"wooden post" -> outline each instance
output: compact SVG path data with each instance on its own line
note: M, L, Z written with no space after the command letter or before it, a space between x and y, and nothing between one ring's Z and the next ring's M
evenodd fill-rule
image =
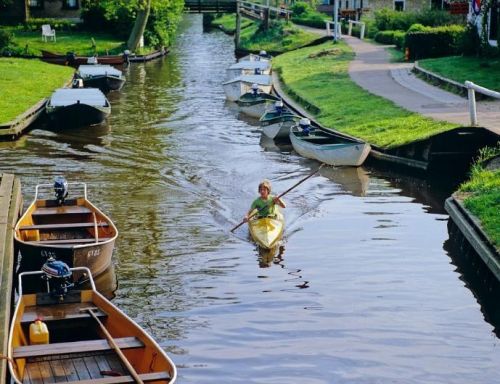
M236 21L235 40L235 48L238 49L240 45L240 41L241 23L241 17L240 2L237 0L236 3Z

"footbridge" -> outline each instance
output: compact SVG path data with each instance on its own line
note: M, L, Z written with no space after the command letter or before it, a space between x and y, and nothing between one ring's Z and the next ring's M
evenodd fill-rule
M191 13L231 13L236 12L237 8L237 0L185 0L185 11Z

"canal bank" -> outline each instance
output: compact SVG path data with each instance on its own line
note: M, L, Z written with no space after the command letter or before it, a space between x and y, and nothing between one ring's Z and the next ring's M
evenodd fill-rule
M200 16L187 16L177 42L168 56L157 61L131 67L122 93L109 96L114 112L102 128L53 131L39 125L18 143L0 143L0 170L16 170L23 183L26 201L31 200L37 182L50 182L55 175L65 174L70 181L87 181L94 202L112 217L121 233L114 258L119 285L114 302L155 337L179 367L179 381L188 383L221 382L309 382L329 384L333 381L352 383L368 382L445 383L495 382L500 356L494 334L499 324L486 315L497 297L489 295L476 296L468 287L467 275L455 266L460 254L448 249L447 216L442 203L455 187L430 180L364 167L355 170L329 167L287 195L285 212L287 223L284 250L270 260L262 260L243 227L233 237L228 230L240 221L255 196L258 182L265 177L270 179L277 194L316 169L318 163L293 155L290 148L263 143L257 123L243 118L233 104L226 102L221 84L226 78L223 69L235 62L232 39L219 32L203 34Z

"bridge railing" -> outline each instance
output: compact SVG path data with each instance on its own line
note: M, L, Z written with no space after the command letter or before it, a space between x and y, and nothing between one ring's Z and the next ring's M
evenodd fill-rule
M197 13L208 12L218 13L229 12L236 12L236 0L185 0L185 8L186 12L193 12Z

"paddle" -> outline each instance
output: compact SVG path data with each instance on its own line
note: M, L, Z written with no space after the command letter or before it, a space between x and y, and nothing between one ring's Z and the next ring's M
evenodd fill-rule
M284 192L277 196L277 199L279 199L301 184L314 175L325 165L321 164L318 168L318 169L311 173L309 175L298 182ZM233 232L242 225L257 214L270 206L270 204L266 205L250 215L246 221L244 220L241 222L236 226L229 231Z

